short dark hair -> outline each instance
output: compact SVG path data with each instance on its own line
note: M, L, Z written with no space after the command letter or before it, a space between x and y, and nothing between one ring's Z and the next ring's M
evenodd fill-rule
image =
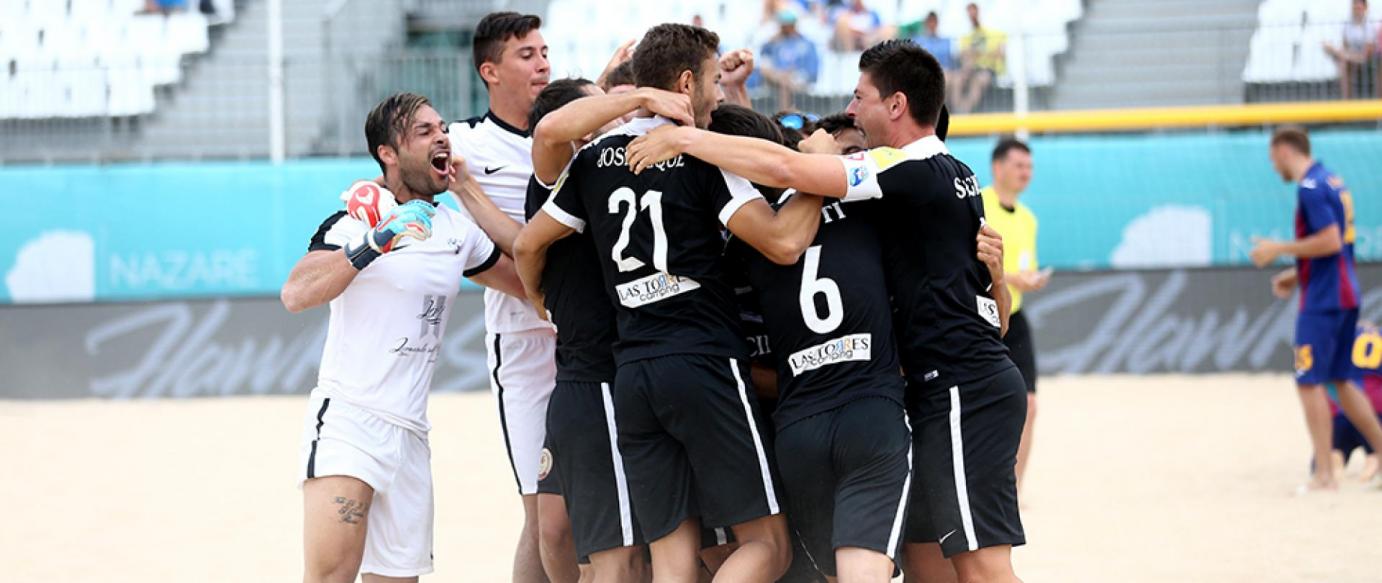
M816 127L833 135L841 131L848 129L852 129L862 131L857 126L854 119L850 117L845 113L836 113L822 118L817 122Z
M717 34L704 28L676 23L664 23L649 29L638 44L632 60L633 75L637 85L672 90L676 81L683 71L691 70L696 77L702 74L701 67L703 60L718 53L719 39Z
M522 38L532 31L541 27L541 18L536 15L507 11L490 13L481 19L475 28L472 47L472 55L476 72L485 62L498 63L502 60L504 42L511 38Z
M924 21L935 20L939 21L938 13L935 11L930 11L923 20Z
M718 106L712 113L708 129L713 132L728 135L752 137L766 140L795 149L795 145L789 145L784 132L775 121L765 115L743 106L725 103ZM755 183L755 188L773 203L783 193L783 189L766 187Z
M945 97L945 77L939 62L928 52L910 40L888 40L870 48L860 56L859 71L869 74L883 98L901 91L907 98L909 111L913 119L922 126L935 126Z
M1271 140L1271 146L1286 145L1307 156L1311 154L1311 148L1309 136L1305 127L1290 125L1278 128L1274 133Z
M365 124L365 134L369 152L384 171L385 166L378 153L379 146L386 145L397 148L399 136L405 132L420 108L424 106L430 106L431 102L426 97L411 93L397 93L386 98L374 107L367 116Z
M601 89L606 91L614 87L624 85L635 85L635 78L633 74L632 60L627 60L614 68L607 76Z
M589 80L582 78L565 78L550 82L538 95L535 99L528 118L529 130L535 129L543 117L569 103L587 95L585 88L595 84Z
M1020 150L1031 155L1031 149L1026 143L1014 137L1009 136L1000 139L992 151L991 162L997 162L1006 159L1009 153L1014 150Z

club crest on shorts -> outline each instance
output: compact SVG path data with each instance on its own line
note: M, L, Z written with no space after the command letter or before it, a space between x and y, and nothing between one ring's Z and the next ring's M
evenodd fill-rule
M540 454L539 460L538 477L539 480L544 480L548 477L553 465L553 456L548 448L543 448Z

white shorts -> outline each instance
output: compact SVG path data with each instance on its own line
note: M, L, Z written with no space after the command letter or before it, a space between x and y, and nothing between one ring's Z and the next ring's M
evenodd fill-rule
M550 330L533 330L516 333L486 334L486 341L491 387L498 404L501 427L504 432L506 447L520 493L524 495L537 494L538 488L539 460L545 441L547 405L555 385L555 334Z
M433 487L430 466L430 446L426 438L345 402L325 397L314 391L310 398L305 416L300 451L299 480L329 476L347 476L359 479L375 490L368 514L365 546L360 572L392 577L412 577L433 572Z

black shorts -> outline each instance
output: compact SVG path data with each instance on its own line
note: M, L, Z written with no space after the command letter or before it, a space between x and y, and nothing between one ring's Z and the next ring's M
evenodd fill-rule
M863 398L834 409L799 420L781 429L777 437L776 448L791 520L816 567L828 576L836 576L835 550L844 547L856 547L877 551L895 559L900 545L911 475L912 440L903 406L885 398Z
M764 442L764 427L755 396L747 384L748 372L743 362L730 358L690 354L658 357L626 363L619 367L613 392L619 448L622 452L636 517L650 543L672 532L684 519L699 516L704 527L732 526L780 512L770 448Z
M642 534L634 517L622 461L614 443L613 405L610 385L603 383L557 381L550 399L547 416L547 444L540 469L552 468L545 478L540 474L540 487L554 477L564 498L572 529L573 539L578 556L585 557L604 550L643 544Z
M1375 452L1363 435L1347 418L1341 411L1333 417L1332 450L1342 453L1346 462L1355 450L1362 448L1366 455L1371 455ZM1382 422L1382 413L1377 413L1378 419Z
M932 389L917 396L912 415L915 445L915 471L906 537L909 543L939 542L946 557L991 546L1025 544L1025 537L1019 514L1015 472L1016 455L1025 421L1027 401L1023 380L1016 367L945 390Z
M1029 323L1023 312L1019 311L1012 314L1009 321L1009 327L1003 341L1009 350L1011 359L1019 370L1025 383L1027 392L1035 394L1038 374L1035 348Z

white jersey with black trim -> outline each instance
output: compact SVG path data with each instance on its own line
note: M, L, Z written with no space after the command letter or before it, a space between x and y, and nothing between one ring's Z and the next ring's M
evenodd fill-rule
M470 175L474 177L489 198L512 219L521 223L526 223L524 210L528 183L533 173L531 154L532 140L528 132L518 129L496 117L492 112L487 112L484 116L450 124L449 133L453 151L464 157ZM538 318L527 302L493 290L485 290L485 322L488 333L513 333L532 330L552 330L551 324Z
M432 236L424 241L407 240L407 245L379 257L363 269L339 296L329 302L330 316L316 393L354 405L406 429L425 436L431 427L426 414L428 393L447 324L462 277L471 277L489 269L501 258L497 247L465 216L445 206L438 206L432 225ZM310 246L311 251L340 249L368 229L364 223L338 211L322 224Z

